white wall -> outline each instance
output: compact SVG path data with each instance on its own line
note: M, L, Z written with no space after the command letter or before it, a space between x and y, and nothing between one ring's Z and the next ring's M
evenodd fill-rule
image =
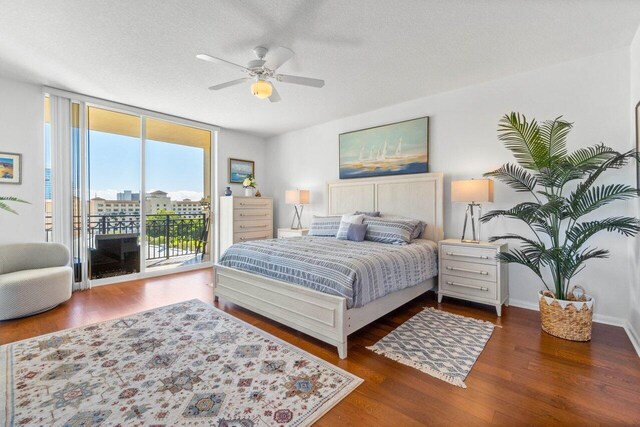
M629 265L631 278L630 285L631 299L630 297L631 307L627 325L627 329L634 343L639 354L640 354L640 235L629 242L630 261ZM631 118L630 135L632 140L632 144L635 144L636 133L636 123L635 112L636 106L640 101L640 27L632 43L630 50L630 86L630 104ZM636 216L640 216L640 201L635 204L636 210Z
M264 138L226 129L221 129L218 136L218 168L217 172L219 195L222 196L226 187L230 187L234 195L243 195L243 188L241 184L229 184L229 158L234 158L246 160L251 160L255 162L255 176L258 188L264 196L269 196L267 189L267 178L269 174L265 160L266 146Z
M343 132L424 116L430 116L430 170L445 172L445 233L447 237L458 237L462 227L465 206L450 204L450 180L477 177L513 159L510 154L497 140L497 123L502 115L511 111L518 111L541 120L562 116L576 124L569 141L570 150L604 141L615 149L626 150L631 149L629 123L629 49L615 51L429 97L423 98L281 135L268 139L267 162L270 168L269 183L276 200L276 225L285 226L290 222L291 208L282 204L284 191L290 188L309 188L312 192L312 204L305 213L304 223L308 225L312 214L323 213L325 204L325 182L338 179L338 135ZM602 236L591 243L611 249L611 259L594 261L577 280L596 298L596 312L600 320L622 324L629 310L629 281L627 242L618 236ZM516 265L510 267L510 291L512 302L535 305L539 284L533 274ZM507 208L524 199L502 184L496 184L494 208ZM527 232L517 224L498 220L483 227L483 237L504 232ZM619 204L602 210L601 214L620 215L628 213L632 205ZM609 181L633 182L634 171L630 168L610 177Z
M0 210L0 243L43 241L45 237L44 228L44 157L43 129L44 111L42 92L39 86L0 78L0 152L22 153L22 185L0 184L0 196L13 196L29 201L31 205L14 203L10 204L20 215L11 214Z

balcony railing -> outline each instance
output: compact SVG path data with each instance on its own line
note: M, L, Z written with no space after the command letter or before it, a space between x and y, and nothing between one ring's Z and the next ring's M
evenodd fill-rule
M150 214L145 216L146 228L146 260L167 259L180 256L202 253L207 242L206 230L207 214L202 213L198 214ZM87 233L88 246L92 249L96 248L96 235L136 234L140 237L141 227L141 218L137 215L92 215L88 216ZM47 241L52 241L52 216L45 216L45 229ZM74 239L80 239L81 221L80 216L74 216ZM74 244L74 257L80 260L80 244Z

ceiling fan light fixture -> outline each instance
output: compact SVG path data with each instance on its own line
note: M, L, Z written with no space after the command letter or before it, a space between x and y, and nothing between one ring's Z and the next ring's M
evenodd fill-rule
M272 86L270 82L263 80L259 79L251 85L251 93L258 98L261 99L269 98L272 94L273 90Z

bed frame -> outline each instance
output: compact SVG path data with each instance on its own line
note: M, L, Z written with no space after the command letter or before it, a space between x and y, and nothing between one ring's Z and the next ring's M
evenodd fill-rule
M420 295L436 287L437 276L418 285L389 294L360 308L346 309L346 299L280 281L222 266L215 265L214 298L219 297L307 334L337 347L340 359L347 358L347 336ZM352 213L357 210L364 211L380 211L387 215L398 215L423 220L427 225L422 237L436 242L443 239L443 173L428 173L388 177L351 179L327 183L327 214Z

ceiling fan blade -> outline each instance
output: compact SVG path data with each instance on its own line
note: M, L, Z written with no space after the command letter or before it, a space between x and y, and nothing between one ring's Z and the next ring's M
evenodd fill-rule
M265 67L271 70L275 70L292 58L295 54L291 49L284 47L280 46L267 54L267 60L265 64Z
M268 98L270 102L275 103L273 102L278 102L282 99L281 98L275 86L272 83L272 93L270 97Z
M277 80L281 82L289 83L319 88L323 87L325 83L324 80L290 75L278 74L276 77Z
M197 54L196 58L206 61L219 64L226 65L242 72L247 73L251 71L245 67L225 60L205 54Z
M230 81L209 87L209 90L218 90L222 89L239 84L251 79L250 77L244 77L234 80Z

